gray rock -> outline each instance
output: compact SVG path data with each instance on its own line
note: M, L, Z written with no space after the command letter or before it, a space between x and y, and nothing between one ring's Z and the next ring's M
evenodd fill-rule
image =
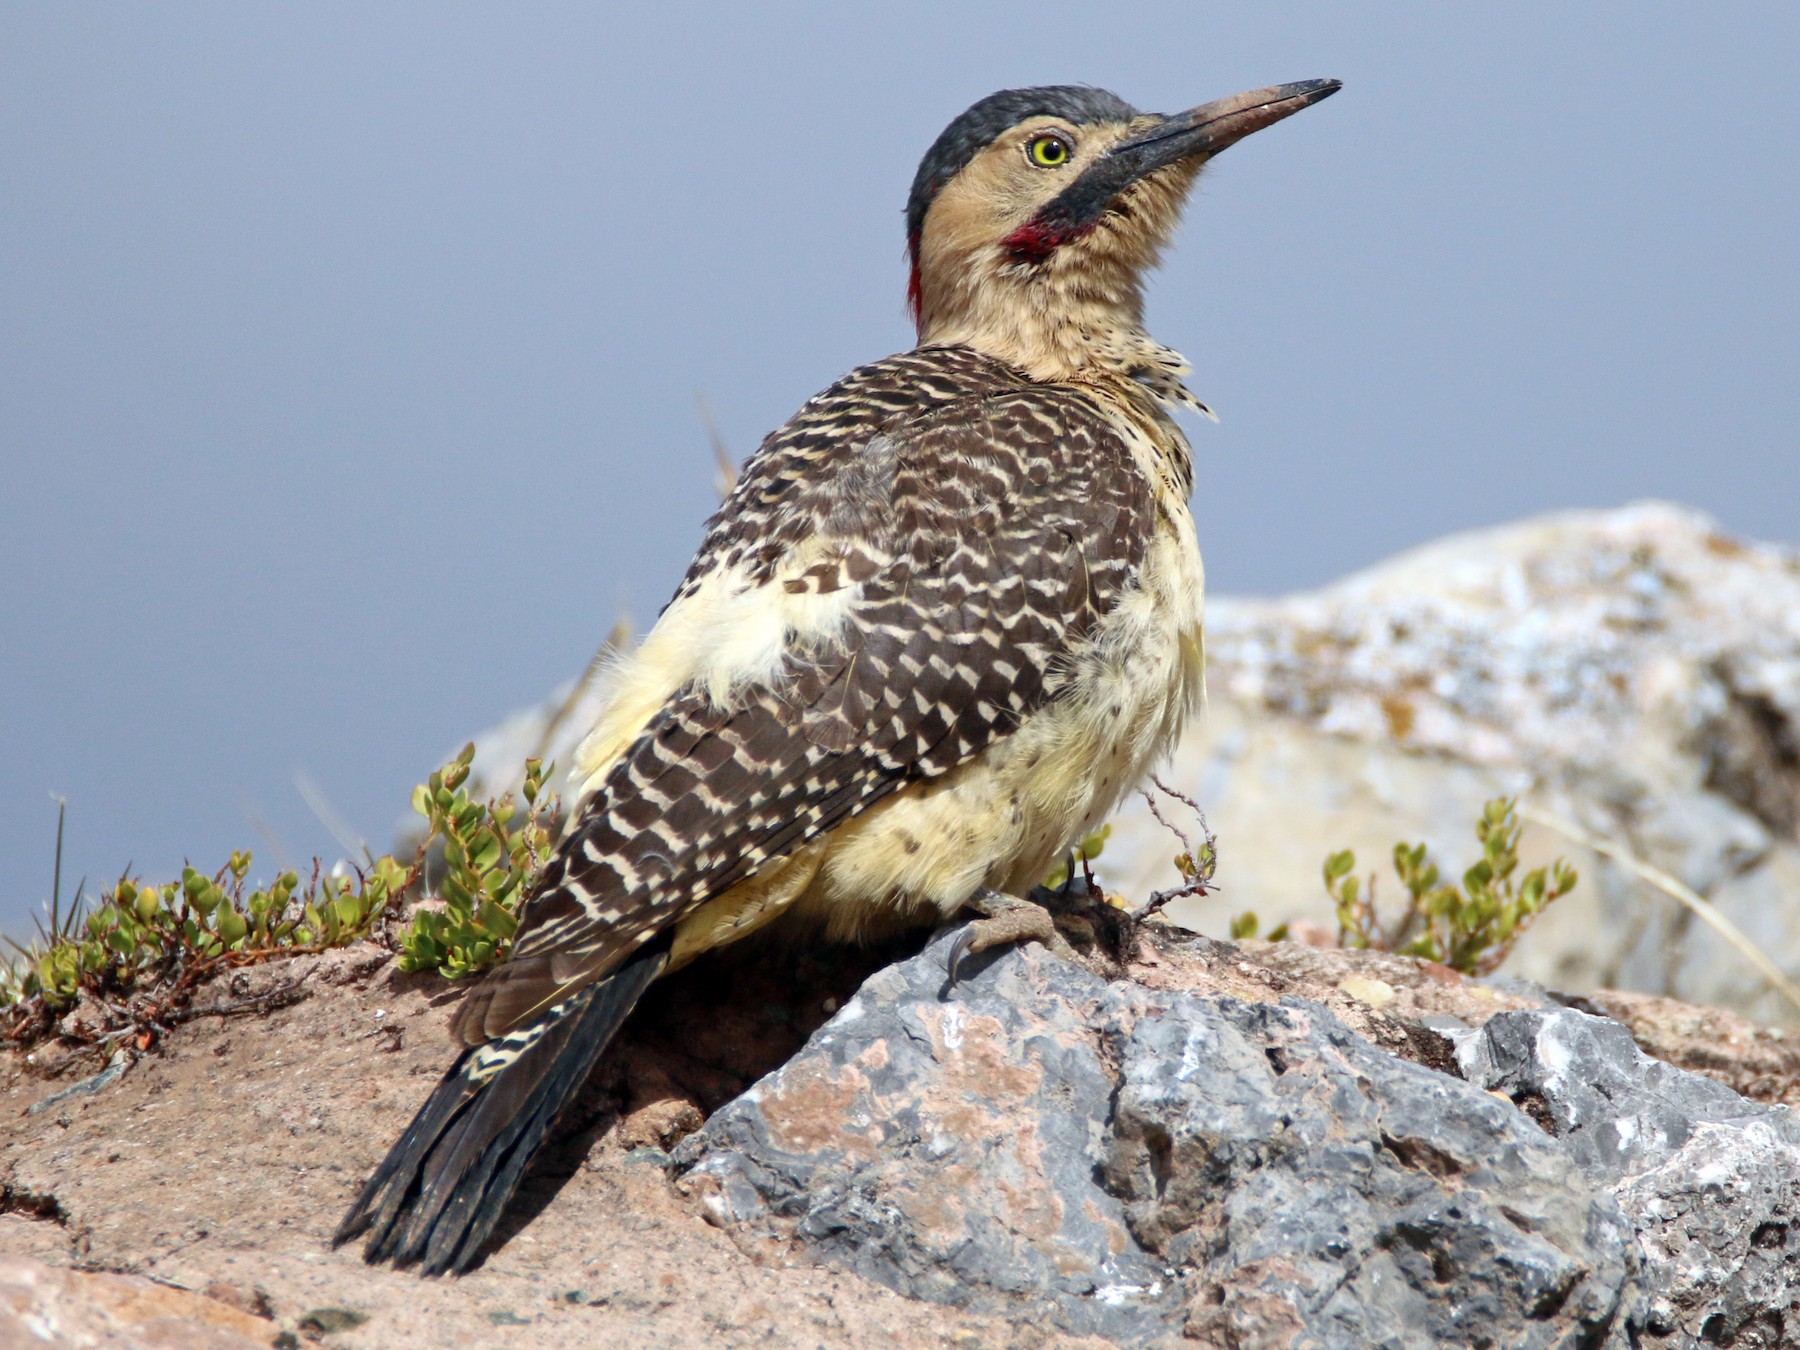
M1276 1005L1187 996L1172 1001L1126 987L1117 992L1104 1036L1122 1071L1108 1172L1138 1239L1188 1272L1189 1327L1230 1345L1267 1331L1272 1309L1328 1344L1377 1346L1556 1345L1621 1328L1634 1301L1628 1226L1616 1205L1585 1182L1570 1156L1505 1104L1450 1077L1390 1056L1353 1034L1321 1006L1293 998Z
M1800 1123L1788 1109L1755 1104L1713 1081L1645 1057L1622 1024L1572 1011L1501 1013L1459 1046L1459 1061L1471 1083L1509 1096L1545 1121L1592 1180L1610 1189L1634 1224L1643 1256L1645 1287L1653 1293L1645 1336L1649 1345L1770 1347L1800 1345Z
M945 991L946 934L918 957L875 975L795 1059L722 1110L677 1155L713 1220L745 1242L782 1238L912 1296L1031 1317L1134 1345L1191 1337L1219 1345L1458 1346L1621 1345L1640 1304L1629 1225L1614 1199L1588 1181L1567 1150L1501 1099L1372 1047L1319 1004L1293 998L1277 1005L1111 984L1028 947L971 967L954 993Z
M1133 1242L1120 1202L1097 1183L1114 1080L1088 1027L1108 995L1103 981L1065 962L1009 953L985 965L970 959L955 994L945 998L947 937L918 957L878 972L786 1066L716 1113L677 1153L715 1221L728 1228L795 1238L812 1251L912 1297L1018 1314L1051 1314L1068 1329L1137 1340L1175 1315L1180 1305L1169 1273Z

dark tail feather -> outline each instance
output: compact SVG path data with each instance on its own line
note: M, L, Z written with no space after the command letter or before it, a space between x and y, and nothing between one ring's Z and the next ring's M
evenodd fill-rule
M335 1233L333 1246L366 1232L365 1259L408 1264L420 1260L423 1274L462 1273L469 1269L501 1217L530 1160L633 1008L667 962L666 939L552 1008L537 1021L486 1044L464 1052L381 1163Z

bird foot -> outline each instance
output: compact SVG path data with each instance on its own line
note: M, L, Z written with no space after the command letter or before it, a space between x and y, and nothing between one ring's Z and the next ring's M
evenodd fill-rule
M947 959L950 987L955 988L962 959L997 946L1032 941L1041 942L1058 958L1079 963L1079 955L1060 930L1051 911L1038 903L984 888L964 903L965 907L987 916L964 927L953 944Z

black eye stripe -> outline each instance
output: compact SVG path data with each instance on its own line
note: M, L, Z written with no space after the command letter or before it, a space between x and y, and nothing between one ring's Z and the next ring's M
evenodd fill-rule
M961 171L976 155L1010 130L1033 118L1055 118L1065 127L1103 126L1130 122L1139 115L1138 111L1110 92L1083 86L1052 86L1001 91L980 100L952 121L926 151L917 171L907 200L906 228L909 241L920 236L927 211L938 191Z

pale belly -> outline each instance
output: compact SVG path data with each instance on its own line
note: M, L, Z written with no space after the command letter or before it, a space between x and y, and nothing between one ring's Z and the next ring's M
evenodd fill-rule
M896 795L693 913L677 929L672 965L747 934L780 917L840 939L869 937L949 917L983 886L1022 895L1046 876L1074 843L1099 826L1171 748L1203 695L1202 568L1184 505L1150 548L1136 589L1110 615L1076 663L1066 691L985 753L943 776Z

